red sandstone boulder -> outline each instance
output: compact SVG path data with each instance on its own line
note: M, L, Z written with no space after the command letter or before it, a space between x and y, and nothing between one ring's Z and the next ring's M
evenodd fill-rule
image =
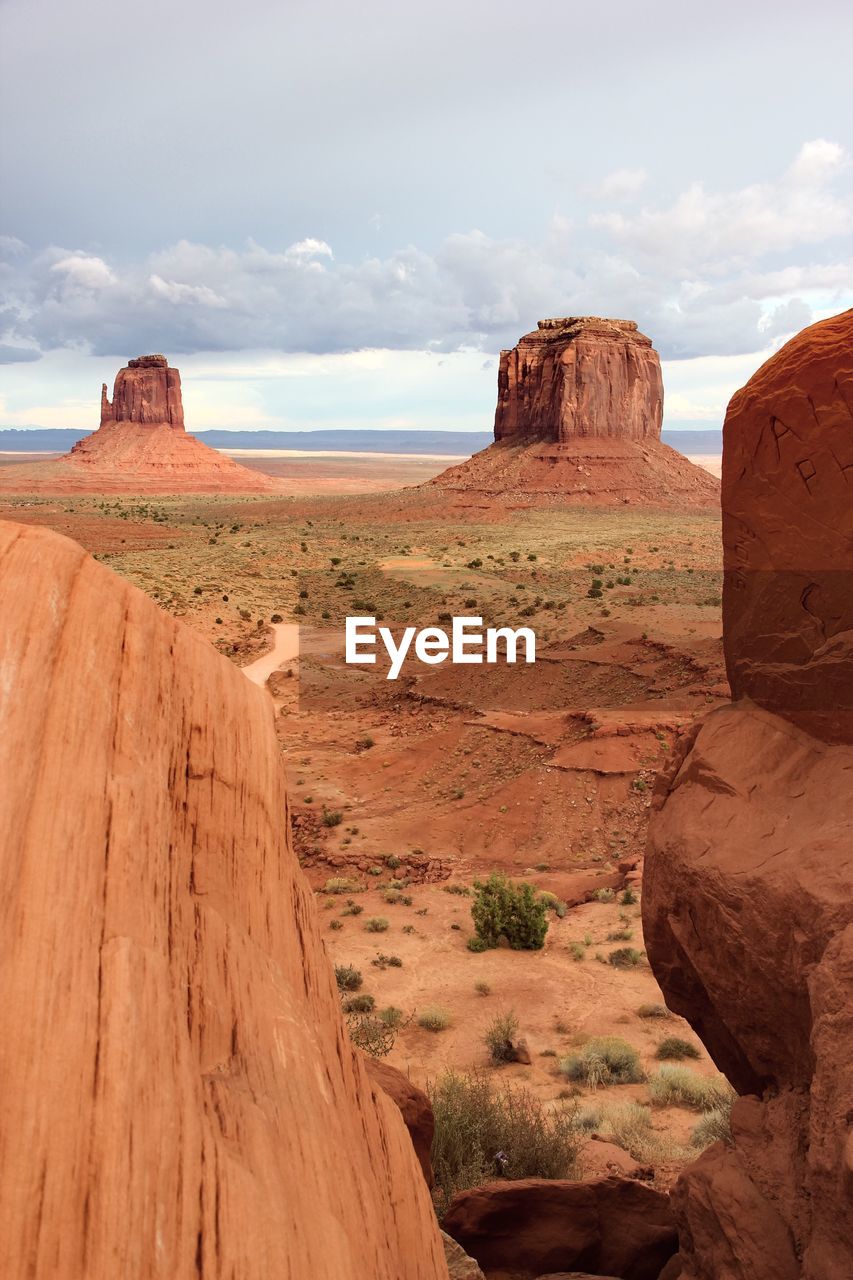
M68 540L40 529L0 523L0 945L4 954L0 1013L0 1275L5 1280L196 1280L201 1276L261 1280L287 1276L355 1280L447 1280L444 1254L430 1199L398 1109L371 1082L346 1033L313 902L290 844L287 800L270 699L214 649Z
M451 1203L442 1226L487 1271L507 1271L532 1279L550 1271L582 1268L600 1275L616 1275L626 1280L656 1280L661 1269L678 1247L668 1197L634 1180L609 1177L583 1181L530 1179L496 1182L459 1193Z
M411 1139L417 1157L428 1185L432 1187L433 1175L431 1160L431 1150L435 1126L434 1114L428 1096L410 1081L406 1075L386 1062L364 1054L363 1062L371 1079L391 1100L399 1109Z
M724 565L724 645L733 698L746 696L829 740L853 742L853 429L853 309L805 329L768 360L730 402L725 422L722 486Z
M833 563L849 575L853 538L844 467L853 474L853 422L843 404L851 386L853 311L807 330L775 356L733 400L727 420L723 473L724 530L728 571L724 608L725 649L737 702L714 712L683 739L656 789L644 871L642 908L646 953L670 1007L689 1020L742 1096L732 1109L732 1146L717 1144L684 1171L673 1194L683 1280L823 1280L853 1274L853 759L848 710L853 704L850 596L834 592Z

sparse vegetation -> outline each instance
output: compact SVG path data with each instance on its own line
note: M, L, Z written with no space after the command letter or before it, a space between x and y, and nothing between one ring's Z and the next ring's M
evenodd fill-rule
M427 1006L417 1018L418 1025L424 1029L437 1033L447 1029L452 1025L452 1016L448 1009L438 1006Z
M590 1088L620 1084L639 1083L644 1079L638 1052L627 1041L615 1036L591 1038L579 1051L566 1057L560 1064L560 1070L568 1079L585 1084Z
M557 1179L574 1176L580 1137L576 1127L574 1106L566 1105L547 1110L536 1096L524 1088L495 1087L486 1075L447 1072L427 1086L435 1117L435 1133L432 1149L432 1162L435 1176L434 1201L440 1219L457 1191L497 1178L515 1179L533 1177Z
M637 1015L642 1018L649 1019L667 1019L671 1017L669 1010L663 1004L657 1003L644 1003L639 1006L637 1010Z
M642 961L642 953L636 949L631 947L618 948L610 952L607 958L609 964L618 968L630 968L635 967Z
M343 1008L345 1013L367 1013L372 1012L375 1006L375 998L371 995L367 993L360 993L347 998L343 1003Z
M678 1105L701 1111L710 1111L729 1105L734 1092L723 1076L712 1077L702 1076L688 1067L664 1065L649 1080L649 1094L653 1103L663 1106Z
M374 933L385 932L389 927L389 922L385 917L370 917L365 921L364 928L369 932Z
M728 1103L711 1108L704 1113L695 1127L691 1136L691 1145L703 1149L716 1141L722 1141L728 1144L732 1143L731 1124L731 1098Z
M492 989L489 983L483 980L479 980L474 985L475 991L481 996L486 997L490 995L492 991Z
M697 1059L701 1056L699 1051L694 1044L678 1037L667 1037L658 1046L655 1056L660 1060L682 1060L686 1058Z
M518 1034L519 1022L513 1010L496 1016L488 1025L484 1034L483 1039L489 1054L490 1061L496 1065L501 1065L514 1059L513 1044Z
M358 969L351 965L335 965L335 975L338 988L341 991L356 991L360 989L363 982L363 978L361 973Z

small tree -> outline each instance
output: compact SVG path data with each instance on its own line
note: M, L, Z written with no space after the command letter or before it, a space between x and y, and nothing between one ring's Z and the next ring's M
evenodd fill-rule
M513 950L538 949L543 946L548 927L545 904L538 899L534 887L527 882L515 886L502 874L492 872L487 881L474 881L475 898L472 907L472 915L477 937L487 949L497 947L503 935Z

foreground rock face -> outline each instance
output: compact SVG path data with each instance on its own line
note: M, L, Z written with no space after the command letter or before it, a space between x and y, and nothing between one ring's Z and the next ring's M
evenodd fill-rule
M429 1196L398 1110L369 1080L345 1033L313 906L289 844L286 799L269 699L209 646L64 538L36 529L0 523L0 812L4 973L0 1020L0 1127L4 1135L0 1179L0 1273L5 1279L180 1280L301 1276L331 1280L446 1280L447 1271Z
M747 696L829 740L853 742L853 513L853 314L853 310L805 329L769 360L731 400L724 429L723 502L725 650L733 697Z
M578 438L659 439L662 421L663 387L659 357L649 338L639 332L635 322L594 317L570 317L539 321L537 330L522 337L514 349L501 352L498 379L498 396L494 432L496 441L523 443L543 441L567 443Z
M668 1197L628 1178L609 1177L577 1182L535 1179L493 1182L455 1196L442 1226L486 1272L494 1270L534 1278L550 1272L582 1268L600 1275L614 1275L626 1280L655 1280L678 1246Z
M853 1273L853 860L853 744L823 739L841 736L844 719L810 721L821 737L803 731L802 701L781 696L776 677L786 666L821 695L826 668L808 658L816 612L797 607L787 590L768 593L748 580L760 554L774 566L807 544L812 565L828 565L851 551L843 536L849 509L817 511L805 483L792 487L786 467L765 484L764 464L753 471L750 449L739 445L734 425L742 421L745 440L762 440L771 453L792 447L766 423L763 435L746 411L762 387L772 386L772 403L798 427L802 457L830 442L842 461L837 390L844 387L845 348L837 345L838 322L808 330L775 357L732 402L725 440L723 497L724 526L730 539L751 491L758 493L754 534L737 569L746 585L728 584L724 614L727 653L736 691L779 709L778 715L746 697L713 713L685 739L657 788L643 880L643 923L648 956L669 1006L689 1020L742 1096L732 1112L733 1147L716 1144L685 1170L673 1194L685 1280L821 1280ZM838 700L851 706L853 667L841 632L832 685ZM814 390L810 424L800 415L803 387ZM836 382L825 363L830 348L842 353ZM778 556L766 534L775 528L784 536ZM806 357L814 351L816 371Z
M660 362L656 351L634 322L591 317L540 320L537 331L524 336L513 350L501 352L494 444L465 463L448 469L430 483L454 494L454 506L480 505L498 498L513 505L635 505L670 508L715 506L720 489L714 477L660 441L663 395Z
M364 1054L364 1065L371 1079L397 1106L411 1138L414 1150L428 1186L432 1186L434 1181L431 1160L431 1150L435 1127L434 1113L428 1096L420 1089L402 1072L383 1061Z

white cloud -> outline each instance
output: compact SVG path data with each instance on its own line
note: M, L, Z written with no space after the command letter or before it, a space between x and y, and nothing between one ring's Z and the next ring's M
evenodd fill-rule
M76 252L53 263L50 269L52 273L62 276L72 285L95 291L113 286L117 283L117 278L111 269L102 258Z
M238 248L179 241L125 267L81 251L18 249L4 269L6 303L0 310L0 340L9 348L83 346L96 353L125 358L144 350L163 350L175 357L186 353L267 349L324 353L376 348L443 351L476 348L488 355L510 344L546 315L607 314L636 319L667 358L754 352L785 331L808 322L816 310L839 310L853 303L848 235L853 223L847 192L849 168L845 151L834 143L821 140L805 144L776 181L715 193L696 183L671 200L632 213L605 209L580 222L555 215L546 222L539 241L492 237L481 230L450 234L431 254L413 245L351 263L337 258L328 242L312 236L278 250L250 240Z
M648 175L645 169L620 168L607 175L598 186L597 193L601 198L622 197L635 194L645 186L648 180Z

